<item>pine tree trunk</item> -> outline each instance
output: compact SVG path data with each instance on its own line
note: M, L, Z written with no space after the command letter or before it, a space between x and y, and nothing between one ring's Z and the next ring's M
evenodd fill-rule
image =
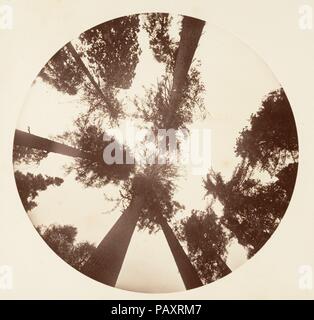
M115 286L128 248L132 236L138 220L143 203L142 197L136 196L131 201L131 203L98 246L94 254L83 267L82 272L92 278L98 281L111 286Z
M64 144L60 143L32 134L16 129L15 133L14 144L17 145L40 150L45 150L45 151L59 154L72 157L78 157L91 160L96 160L92 154L72 147Z
M140 214L143 200L139 197L135 197L128 207L98 246L95 253L88 261L83 268L82 272L100 282L113 286L115 286L133 233ZM176 108L180 100L189 69L203 29L205 22L184 16L180 44L175 67L172 91L170 101L172 108ZM195 270L167 222L162 218L160 223L171 250L184 283L187 289L191 289L201 286L202 284ZM88 159L93 159L92 155L83 151L59 143L17 130L16 129L15 144L74 157L80 157ZM70 42L67 47L87 76L100 96L106 101L106 98L77 53L72 44ZM170 118L175 116L175 112L173 112Z
M173 256L179 271L182 279L187 290L199 287L203 285L199 277L197 272L192 264L172 230L168 224L165 218L161 216L159 219L160 224L164 233Z
M184 17L182 23L181 37L177 54L173 77L173 84L171 92L170 101L170 105L173 110L176 110L180 101L183 92L182 91L184 87L191 64L200 39L205 22L201 20L188 17ZM168 123L171 124L172 122L172 118L174 118L176 114L174 111L171 115Z

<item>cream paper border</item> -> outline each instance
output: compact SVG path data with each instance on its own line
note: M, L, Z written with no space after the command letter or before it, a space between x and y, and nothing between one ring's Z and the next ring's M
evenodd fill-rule
M0 265L10 265L13 271L13 290L0 291L0 299L212 299L314 299L314 291L299 289L299 267L305 264L314 267L314 209L313 205L314 111L314 30L302 31L299 27L299 7L305 4L314 6L314 0L228 0L187 1L183 0L131 0L127 1L81 0L0 0L0 4L7 3L13 6L14 14L13 30L0 30L0 176ZM253 48L270 67L285 89L293 108L297 123L300 145L300 166L296 188L289 208L280 226L268 243L257 255L230 275L208 286L186 292L170 294L141 294L115 289L96 282L75 271L55 255L35 233L33 227L23 209L16 191L11 162L12 139L18 115L31 83L41 68L56 51L83 31L102 22L125 15L153 11L183 14L203 19L232 33Z

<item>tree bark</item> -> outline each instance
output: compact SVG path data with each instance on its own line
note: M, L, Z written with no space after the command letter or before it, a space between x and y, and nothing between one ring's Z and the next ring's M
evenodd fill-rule
M82 272L88 276L98 281L111 286L115 286L128 248L132 236L138 220L143 203L143 199L139 196L135 196L128 207L101 242L98 246L94 254L83 267Z
M72 157L78 157L91 160L95 160L92 154L72 147L64 144L60 143L32 134L22 131L17 129L15 132L14 143L17 145L40 150L45 150L45 151L59 154Z
M139 217L143 201L141 197L135 197L131 202L129 206L121 216L99 245L95 253L83 267L82 272L103 283L113 286L115 285L134 230ZM16 130L15 135L14 144L21 146L42 150L72 157L77 157L97 161L93 155L78 149L44 138L20 130Z
M203 285L199 277L197 272L194 267L191 263L189 259L178 240L164 217L160 216L159 221L173 256L179 271L182 279L187 290L199 287Z
M177 54L173 77L173 82L170 99L170 106L175 110L180 102L181 97L183 88L187 79L188 72L190 68L200 38L205 24L205 22L201 20L189 17L184 17L182 22L182 26L181 37ZM172 112L171 118L175 117L175 112Z
M131 202L129 207L125 211L98 246L95 253L83 267L82 272L100 282L113 286L116 284L130 241L138 220L143 201L140 197L135 197ZM175 66L174 77L170 100L170 104L172 108L176 108L180 100L189 69L201 35L205 22L200 20L184 17L178 54ZM186 288L190 289L203 286L195 270L173 232L164 218L162 218L160 223L169 245L177 265ZM93 160L93 155L57 142L17 130L16 131L14 144L19 145L74 157L79 157ZM80 57L70 42L67 47L94 87L96 91L106 103L106 98ZM173 112L170 118L175 116L175 112Z

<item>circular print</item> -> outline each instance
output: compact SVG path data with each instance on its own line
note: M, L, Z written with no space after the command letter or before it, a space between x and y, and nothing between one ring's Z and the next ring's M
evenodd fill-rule
M51 249L68 264L83 274L103 284L130 291L153 293L175 292L196 288L213 282L233 272L261 249L277 228L285 213L293 193L298 168L298 143L296 126L292 110L284 90L267 66L254 52L235 37L204 21L192 17L162 13L150 13L122 17L93 27L69 42L56 53L41 70L32 85L18 121L14 142L13 159L16 184L23 205L36 230Z

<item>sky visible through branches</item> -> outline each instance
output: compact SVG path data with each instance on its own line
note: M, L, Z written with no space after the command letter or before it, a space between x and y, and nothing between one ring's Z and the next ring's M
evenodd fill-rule
M203 31L192 65L199 65L200 75L205 87L204 100L207 115L204 121L200 115L187 128L206 128L211 130L212 140L211 152L212 156L212 169L222 173L225 179L230 179L235 167L241 160L235 156L234 148L237 138L244 127L248 125L251 114L258 110L264 97L269 93L281 87L266 65L243 43L221 30L207 23ZM29 215L35 226L55 224L73 225L78 229L77 241L87 241L98 244L120 216L123 208L121 201L117 206L110 199L119 199L120 186L109 184L101 188L86 188L75 180L74 174L65 175L64 167L74 160L57 154L50 154L38 164L22 164L17 167L21 171L64 178L64 183L58 187L50 187L44 192L40 192L36 200L39 205L30 211ZM184 290L185 289L162 231L151 234L146 230L135 230L116 287L135 291L168 292ZM61 93L38 77L32 87L19 119L18 128L43 137L51 138L73 129L73 122L80 114L88 109L88 103L82 101L79 90L74 96ZM138 41L141 52L135 71L135 76L129 89L119 88L116 96L121 101L127 116L118 123L122 128L136 111L134 97L144 97L146 91L161 80L166 71L166 66L156 60L149 43L149 35L143 27L146 18L140 15L140 30L138 34ZM213 197L204 198L205 193L202 176L191 175L191 168L185 168L183 176L176 180L177 188L174 195L174 199L185 206L184 210L173 217L170 224L175 227L177 222L190 215L192 210L206 210ZM247 260L247 251L234 240L228 247L227 265L233 270ZM169 33L174 40L179 41L180 16L174 16ZM222 205L217 201L213 207L218 217L222 212ZM145 126L141 119L132 119L138 126ZM260 179L267 181L271 177L265 173ZM73 40L72 44L77 45L80 40ZM161 277L153 276L156 271ZM186 251L186 244L182 243Z

